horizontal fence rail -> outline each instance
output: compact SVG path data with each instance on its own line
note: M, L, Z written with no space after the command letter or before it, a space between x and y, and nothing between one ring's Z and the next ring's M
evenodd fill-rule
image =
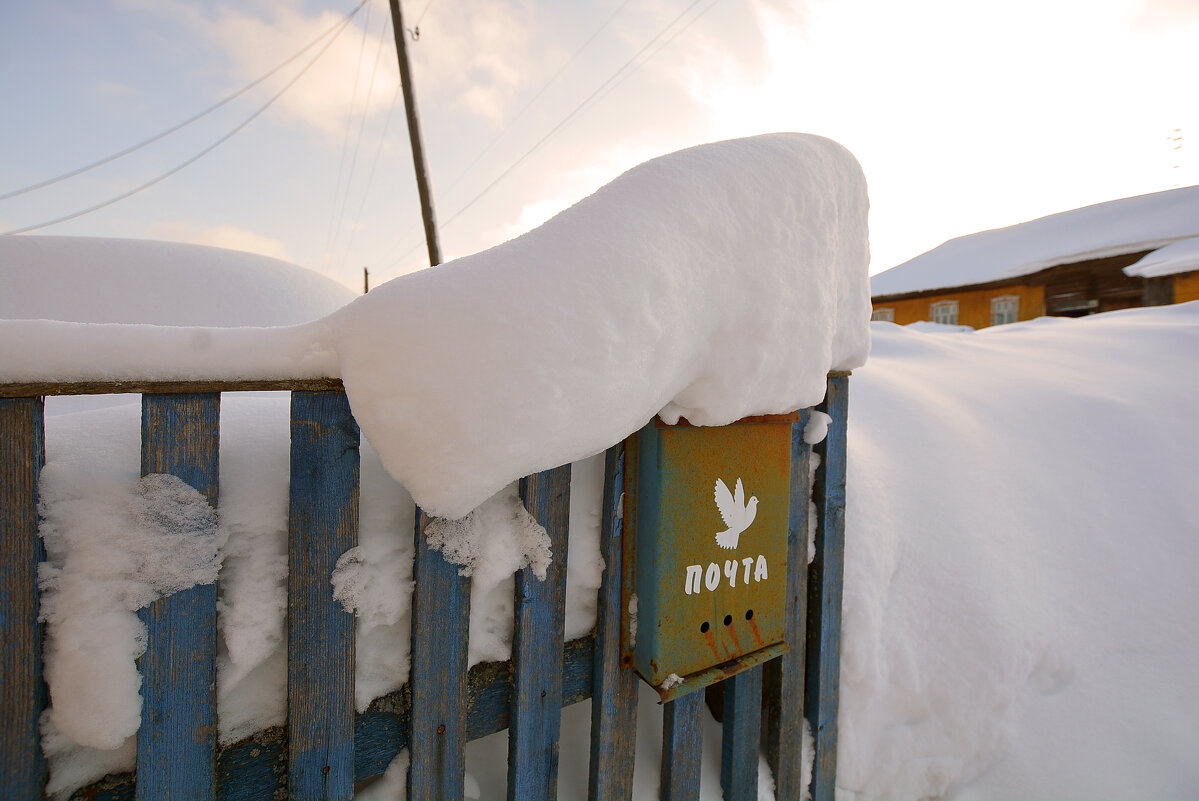
M409 799L462 799L466 742L509 729L508 799L556 798L561 708L592 699L588 799L632 799L638 679L621 657L622 574L625 448L621 442L606 452L600 547L605 564L593 634L564 643L565 574L570 496L570 465L522 478L519 497L550 536L554 559L544 582L527 569L515 576L513 659L467 667L470 583L425 542L428 515L416 514L410 681L360 713L354 712L354 620L333 598L329 577L339 556L357 543L361 438L339 379L191 382L126 381L0 385L0 698L6 713L0 721L0 798L42 799L47 776L37 723L48 702L41 662L43 631L38 619L37 569L45 557L37 530L38 476L45 460L44 395L138 394L142 395L142 473L174 473L217 506L220 393L282 390L292 392L288 549L287 722L223 747L216 739L216 585L199 586L160 599L141 611L149 640L141 660L143 717L138 737L136 772L114 774L74 792L74 799L352 799L355 784L381 775L403 748L410 752ZM827 439L819 445L814 497L809 495L810 446L802 440L807 410L793 426L787 562L803 566L807 560L809 499L817 508L816 558L809 567L787 573L789 653L731 677L706 693L722 717L721 788L726 799L757 798L758 754L764 751L775 778L777 798L798 800L803 794L802 740L805 717L816 741L810 790L815 801L832 801L834 792L844 507L848 374L830 374L824 410L833 418ZM698 799L705 692L694 692L664 704L660 792L662 799Z

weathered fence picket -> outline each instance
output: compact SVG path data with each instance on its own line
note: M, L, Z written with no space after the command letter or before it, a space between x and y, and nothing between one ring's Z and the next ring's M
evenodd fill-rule
M758 762L760 746L762 691L762 669L760 665L730 677L724 683L722 734L721 784L725 801L756 801L758 794Z
M142 720L137 736L138 778L135 797L140 801L215 799L216 795L216 612L217 586L213 584L199 585L156 600L139 612L146 627L147 646L138 664L142 675ZM218 502L220 393L172 394L143 394L141 474L164 473L177 476L205 496L214 508Z
M632 797L632 771L628 769L635 759L637 679L632 669L621 663L621 630L623 534L622 514L625 459L625 446L621 443L608 449L605 455L605 474L602 507L600 552L605 566L597 601L597 618L595 632L594 681L592 691L591 738L588 801L629 801Z
M508 765L508 801L549 801L556 798L561 708L561 663L564 632L567 550L571 468L566 465L524 478L519 483L520 497L527 510L547 531L553 558L544 577L538 579L531 566L520 570L515 577L513 656L514 681L512 689Z
M786 621L786 640L790 646L789 652L763 665L763 678L765 703L763 713L763 736L766 755L774 777L776 800L781 801L800 801L806 788L802 782L802 750L791 746L803 742L808 569L791 569L786 576L789 614ZM804 430L810 418L808 410L802 410L792 429L791 491L788 521L788 565L807 565L810 495L808 491L811 449L804 439Z
M0 698L8 713L0 724L0 791L5 799L40 799L46 778L36 721L45 705L37 608L37 564L44 557L37 533L37 477L44 461L42 393L143 392L142 471L176 474L217 505L220 392L233 390L292 389L291 468L288 535L288 722L224 747L217 747L215 698L216 585L203 585L161 599L141 612L149 633L142 662L144 703L135 773L108 776L72 796L91 801L185 798L247 801L264 798L351 799L355 783L377 777L405 747L410 753L408 792L411 799L462 799L466 742L509 728L509 799L556 798L561 708L591 698L589 800L626 801L632 798L639 679L621 659L622 580L625 446L619 443L606 452L600 550L605 563L594 634L563 643L570 467L565 465L521 480L521 501L549 535L554 558L544 582L526 568L515 580L513 657L509 662L467 665L471 581L427 543L428 516L416 510L410 682L355 714L353 618L333 599L329 577L340 555L357 543L360 434L338 381L310 380L224 384L28 385L0 387L0 660ZM756 798L759 753L766 752L780 801L801 798L803 719L810 722L817 752L810 790L814 801L832 801L834 784L845 491L847 378L830 375L824 409L833 418L827 438L813 449L802 440L807 411L792 428L788 556L786 637L791 652L724 680L721 783L725 799ZM705 692L694 692L664 704L660 798L678 801L699 798ZM816 559L806 570L810 499L817 507ZM814 495L808 494L811 453L819 454Z
M811 794L813 801L834 801L837 751L837 717L839 704L840 649L844 543L847 417L848 413L848 379L844 376L829 377L826 399L818 408L831 416L831 422L825 439L814 448L821 461L816 473L814 493L817 509L816 552L809 576L806 669L805 712L813 733L815 754L812 767Z
M452 801L463 798L469 700L467 693L467 668L470 602L470 580L459 575L459 567L446 561L441 553L431 548L423 532L430 518L418 509L415 524L414 588L412 598L412 651L410 684L412 696L409 745L410 761L408 788L410 801Z
M45 460L43 401L39 398L0 398L0 543L4 544L0 554L0 699L5 713L0 716L0 797L14 799L39 798L46 779L46 766L40 745L39 718L47 703L41 656L42 626L39 619L37 565L45 558L38 530L38 476Z
M288 575L288 794L294 801L350 801L354 793L354 619L333 597L329 578L340 556L357 544L359 513L359 430L343 392L292 392L291 407L291 465L289 498Z
M663 704L663 742L660 778L660 798L664 801L698 801L700 792L700 771L702 760L703 733L702 729L704 692L693 692Z

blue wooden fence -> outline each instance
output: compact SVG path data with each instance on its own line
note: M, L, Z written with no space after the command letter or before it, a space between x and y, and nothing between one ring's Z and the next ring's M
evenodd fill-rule
M466 742L509 729L508 799L556 799L561 707L592 698L589 800L631 799L637 712L637 679L620 657L623 443L607 451L600 546L606 564L593 634L567 642L563 640L570 469L567 465L522 479L521 500L550 536L555 559L544 582L526 570L516 577L513 659L466 668L470 585L422 537L428 516L416 514L410 683L355 713L353 618L333 600L329 576L340 554L357 543L360 432L337 380L192 384L0 385L0 731L0 799L42 799L46 775L37 722L47 702L41 662L42 628L38 621L37 566L45 557L37 532L38 474L45 460L43 395L133 392L142 394L142 473L174 473L216 504L218 497L219 408L222 391L287 389L292 392L289 530L287 723L221 748L216 739L216 585L199 586L161 599L142 611L149 643L141 660L143 707L135 773L112 775L74 793L75 799L351 799L355 783L380 775L402 748L410 749L409 799L435 801L463 798ZM833 374L823 408L833 419L816 474L817 554L811 566L788 572L790 652L724 681L721 785L725 799L756 799L759 753L764 751L775 776L777 799L801 798L801 742L805 717L816 739L811 798L832 801L835 785L848 376ZM695 692L664 705L660 798L675 801L699 798L704 693ZM789 564L804 565L807 556L809 447L802 440L807 411L793 429Z

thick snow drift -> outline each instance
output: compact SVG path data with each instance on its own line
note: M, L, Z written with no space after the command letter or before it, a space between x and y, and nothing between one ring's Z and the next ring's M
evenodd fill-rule
M1096 315L1078 320L1046 318L969 333L928 333L874 322L871 360L851 378L838 786L853 798L1068 799L1193 798L1199 794L1199 770L1192 756L1199 747L1199 685L1193 674L1199 659L1199 582L1199 495L1193 490L1199 471L1199 303Z
M682 416L700 425L724 424L748 415L789 411L820 402L827 371L852 369L864 362L868 347L866 192L862 172L849 152L825 138L778 134L697 147L644 163L527 235L482 253L384 284L330 318L347 393L364 433L381 453L388 469L429 511L452 518L463 515L515 478L597 453L637 429L658 412L670 422Z
M968 285L1026 275L1057 264L1149 250L1199 234L1199 185L1097 204L1002 228L956 238L889 270L876 274L871 280L871 296L889 295Z
M660 414L671 423L682 415L698 425L720 425L748 415L786 412L820 402L829 370L849 370L864 363L869 345L867 202L864 177L853 155L829 139L802 134L774 134L695 147L642 164L532 232L488 251L391 281L320 321L292 327L232 330L78 325L26 320L0 322L0 381L171 379L181 380L341 376L355 415L389 471L428 512L450 518L462 517L514 479L596 454Z
M290 263L260 255L206 246L147 240L24 235L0 237L0 319L46 319L90 323L135 323L178 326L277 326L297 324L320 318L351 301L355 294L341 284Z

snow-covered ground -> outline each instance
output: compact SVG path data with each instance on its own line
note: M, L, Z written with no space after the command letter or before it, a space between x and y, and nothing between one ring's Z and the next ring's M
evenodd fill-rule
M838 783L846 798L1066 799L1199 797L1199 684L1192 675L1199 658L1199 585L1192 577L1199 560L1199 425L1199 302L1074 320L1042 319L972 333L870 323L871 359L850 378L849 483ZM179 574L168 569L153 587L141 570L147 555L127 539L147 513L135 490L138 474L138 407L129 405L57 415L48 420L43 512L53 577L47 584L53 722L47 736L56 789L129 765L137 699L135 603ZM225 396L222 403L221 502L219 513L221 738L225 742L282 719L288 405L281 398ZM368 444L363 446L361 543L332 576L337 593L358 613L358 706L400 684L407 671L412 502ZM541 558L538 530L508 488L493 496L457 534L474 561L470 659L505 659L510 640L511 572L524 560ZM704 319L678 318L681 335L705 340L675 381L703 403L706 355L717 365L748 354L722 341L738 335L791 358L813 359L819 376L839 357L822 346L813 354L746 315L712 321L710 296L737 294L739 284L720 271L716 291L694 290L684 282L700 280L651 219L644 226L667 245L661 262ZM567 636L585 633L595 612L600 465L593 459L574 462ZM863 258L861 282L840 302L836 280L819 283L809 262L794 277L760 264L780 297L809 289L820 313L844 308L847 327L867 317ZM559 796L585 798L589 717L585 702L564 712ZM506 741L503 732L468 747L468 797L502 796ZM661 717L647 690L639 714L635 798L655 797ZM753 211L754 224L828 233L836 211L856 220L865 208L848 196L830 207ZM528 278L511 272L485 289L503 302L492 318L527 315ZM813 141L809 176L825 188L846 174L839 153ZM704 798L719 798L719 727L710 723L705 735ZM0 326L0 371L12 366L25 329ZM402 763L366 793L373 798L402 797ZM595 280L584 277L566 294L581 307L596 301ZM433 337L445 332L431 315L407 335ZM749 220L715 226L734 238L753 234ZM79 301L70 275L61 280L64 308ZM199 281L190 301L220 305ZM568 259L541 265L543 271L572 269ZM524 341L523 359L542 346L534 336ZM838 253L860 241L846 228ZM590 342L620 334L602 326ZM653 320L640 295L632 307ZM712 212L707 194L693 208ZM535 392L525 403L554 403ZM562 323L545 336L572 334ZM812 403L795 383L797 403ZM461 267L462 281L483 279ZM585 215L565 219L581 230ZM70 557L71 542L89 549ZM114 353L123 365L136 355Z
M1199 470L1199 302L1118 312L1076 320L1047 318L970 333L927 333L874 322L871 359L851 380L839 786L871 798L1064 799L1193 798L1199 791L1199 770L1191 756L1199 745L1199 683L1193 679L1199 653L1199 502L1194 489Z

